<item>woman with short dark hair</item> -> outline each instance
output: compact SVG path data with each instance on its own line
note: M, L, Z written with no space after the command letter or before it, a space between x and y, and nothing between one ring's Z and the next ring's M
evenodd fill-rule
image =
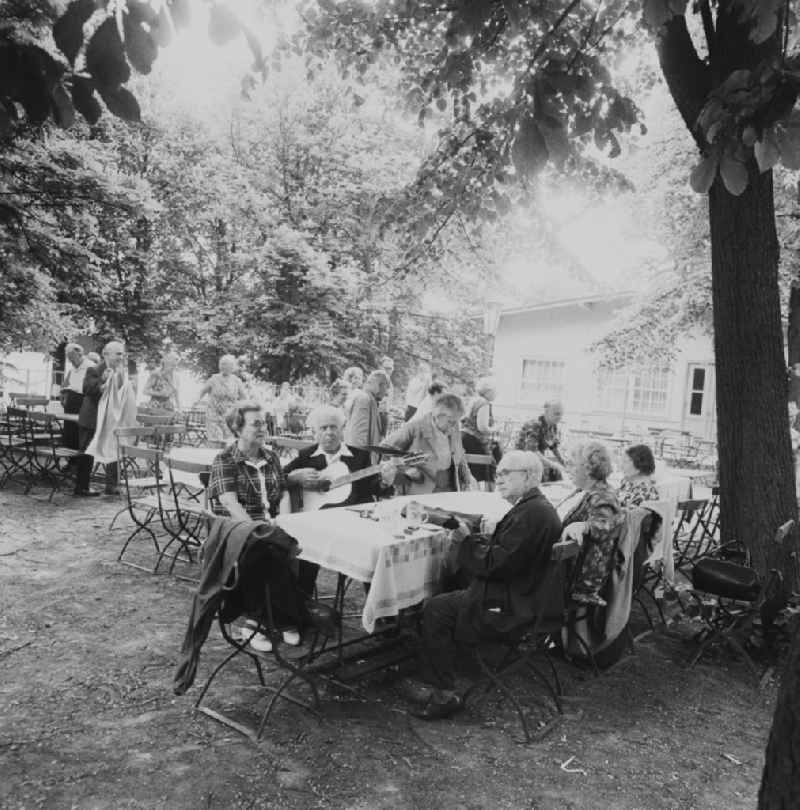
M625 452L623 459L623 478L618 493L619 500L623 507L639 506L644 501L659 500L658 490L652 477L655 470L655 461L652 451L647 445L640 444L629 447Z

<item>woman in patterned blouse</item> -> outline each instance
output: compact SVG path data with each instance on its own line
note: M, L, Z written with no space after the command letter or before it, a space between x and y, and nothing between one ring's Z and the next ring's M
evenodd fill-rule
M623 458L623 478L618 493L619 501L623 507L639 506L643 501L659 500L659 494L652 476L655 470L655 461L652 451L648 446L641 444L632 446L627 449Z

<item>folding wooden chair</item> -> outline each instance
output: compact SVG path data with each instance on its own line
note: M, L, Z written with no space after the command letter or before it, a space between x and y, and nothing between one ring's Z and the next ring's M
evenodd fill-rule
M9 407L0 421L0 488L4 487L8 481L15 481L27 487L29 477L31 473L30 462L30 450L28 436L27 411L19 408Z
M162 454L158 449L120 443L118 449L120 464L120 475L123 483L126 501L126 509L135 526L126 539L118 556L118 561L135 568L155 574L161 559L162 551L156 531L163 523L162 517L163 511L161 492L165 485L161 470ZM123 559L130 543L143 532L148 535L158 556L154 568L149 568Z
M178 549L172 556L168 573L172 573L180 554L184 553L189 562L195 562L195 553L202 545L209 519L213 517L208 507L206 491L210 469L206 464L176 459L166 455L169 485L167 489L161 496L164 500L161 511L163 527L171 537L161 550L154 570L157 570L162 560L172 545L177 543ZM178 479L176 473L196 475L199 480L202 500L195 495L186 498L187 485L184 478Z
M291 660L282 654L282 634L273 614L268 572L281 563L270 551L267 543L257 543L245 549L234 571L234 580L225 584L224 595L216 616L222 636L232 650L211 672L195 702L195 709L232 728L255 741L260 739L271 714L280 698L303 708L319 719L319 694L313 675L308 669L309 658ZM201 705L212 683L223 669L242 654L253 663L261 686L269 697L255 729L240 723L222 713ZM258 652L249 647L249 639L236 639L232 633L232 622L243 614L257 619L258 631L268 636L272 643L272 652ZM288 689L295 681L304 684L310 692L310 700L302 700L289 693ZM265 665L270 661L276 666L266 674L278 676L277 684L269 682L265 676ZM243 593L261 595L257 604L249 604Z
M474 466L489 467L493 467L496 463L494 457L490 454L465 454L465 459L470 468ZM485 491L494 491L494 481L483 481Z
M708 518L707 518L709 503L708 499L692 499L678 502L673 532L673 546L675 554L675 568L686 573L694 561L710 551L715 542L713 533L709 533Z
M724 643L740 655L756 678L761 677L758 669L736 634L747 622L760 613L764 626L771 624L784 601L782 594L782 573L775 568L771 571L766 582L761 582L752 568L712 556L707 556L696 561L691 573L692 587L689 593L698 605L698 616L706 625L697 636L698 646L687 665L692 667L712 644ZM789 520L777 528L774 540L775 544L782 545L794 530L795 520Z
M65 482L74 487L76 472L73 462L79 454L76 450L65 447L61 442L62 438L59 420L53 414L32 410L27 413L27 432L30 466L30 473L26 493L39 481L49 483L51 488L48 500L52 501L53 496Z
M48 396L40 395L17 395L14 399L16 407L25 408L29 410L36 409L44 409L50 404L50 399Z
M482 686L484 696L493 690L497 690L510 701L520 719L526 743L530 743L532 738L523 707L509 681L510 676L521 671L535 676L547 689L559 713L564 713L561 701L562 686L550 652L560 645L560 636L564 614L565 583L568 578L567 561L576 557L579 552L580 545L573 541L565 541L554 545L550 560L541 585L534 599L537 604L537 611L534 619L511 636L486 639L483 643L490 642L494 646L500 646L503 652L499 660L493 663L488 659L480 643L474 647L474 655L481 672L481 678L472 684L463 695L464 702ZM537 664L538 658L543 658L548 665L552 682Z

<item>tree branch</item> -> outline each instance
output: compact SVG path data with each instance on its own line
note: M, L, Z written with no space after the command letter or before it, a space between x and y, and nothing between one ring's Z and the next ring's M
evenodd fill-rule
M707 146L705 140L697 125L697 119L711 88L711 75L710 70L699 57L688 30L685 17L680 14L670 19L658 34L656 45L661 69L673 99L680 114L698 146L702 150Z

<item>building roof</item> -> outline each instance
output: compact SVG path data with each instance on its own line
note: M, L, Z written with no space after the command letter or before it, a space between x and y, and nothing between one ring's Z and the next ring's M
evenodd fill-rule
M580 296L546 301L501 309L500 316L508 315L523 314L530 312L575 306L585 306L596 303L607 303L624 300L633 296L636 292L628 290L611 293L605 293L585 294Z

